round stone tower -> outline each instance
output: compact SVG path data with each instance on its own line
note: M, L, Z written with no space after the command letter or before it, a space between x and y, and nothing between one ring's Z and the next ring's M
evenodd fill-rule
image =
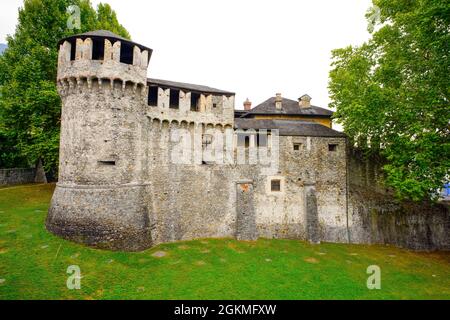
M117 250L139 251L151 246L150 221L151 196L144 178L147 176L145 160L145 112L147 97L147 69L152 50L139 44L134 43L108 31L95 31L62 39L59 44L59 51L57 85L62 100L59 178L52 200L46 223L47 229L55 234L70 240L102 248Z

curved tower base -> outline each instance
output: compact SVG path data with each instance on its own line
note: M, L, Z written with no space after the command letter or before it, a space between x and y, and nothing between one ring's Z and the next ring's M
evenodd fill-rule
M151 247L152 243L150 228L150 221L147 203L145 196L145 186L99 187L62 186L58 185L55 190L46 223L47 230L60 237L76 242L103 249L129 251L140 251Z

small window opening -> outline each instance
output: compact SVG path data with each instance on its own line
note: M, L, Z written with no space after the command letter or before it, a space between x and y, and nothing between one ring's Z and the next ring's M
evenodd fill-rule
M300 143L294 143L293 146L293 150L296 151L300 151L302 147L302 144Z
M92 60L103 60L104 58L104 40L102 39L95 39L94 37L93 43Z
M329 151L333 152L337 151L337 146L339 145L335 144L329 144L328 147Z
M244 144L245 148L249 148L250 146L250 136L245 136Z
M268 145L268 135L264 134L258 134L257 137L257 146L260 147L267 147Z
M179 107L179 102L180 92L179 90L171 89L170 88L170 92L169 107L171 108L178 109Z
M191 106L190 110L193 111L199 111L200 94L192 92L191 95Z
M112 160L107 160L103 161L98 161L99 164L104 165L112 166L116 165L116 162Z
M122 41L121 43L120 54L120 62L123 63L132 65L133 63L133 46L130 44L126 42Z
M217 108L217 103L213 103L213 108Z
M239 147L243 147L248 148L250 147L250 138L251 138L249 134L245 134L241 133L242 134L238 134L238 140L237 142Z
M157 106L158 104L158 87L154 86L150 86L149 88L148 97L148 105L151 106Z
M74 61L76 57L76 40L74 39L69 41L71 45L71 49L70 58L71 61Z
M274 192L280 192L281 190L281 180L277 179L273 180L271 180L271 191Z

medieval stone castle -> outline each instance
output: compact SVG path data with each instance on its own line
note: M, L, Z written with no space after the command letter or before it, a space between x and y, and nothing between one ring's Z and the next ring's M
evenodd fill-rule
M366 219L370 208L355 207L349 199L349 165L345 135L331 129L331 111L311 105L311 99L307 94L296 100L287 99L278 94L252 109L248 100L243 111L234 110L234 93L198 85L147 78L147 68L153 50L106 31L95 31L60 40L57 82L62 103L59 181L55 190L47 220L48 230L67 239L106 249L137 251L165 242L209 237L235 237L241 240L253 240L259 237L303 239L315 242L380 242L369 229L374 219ZM259 160L264 153L271 160L269 165ZM181 152L183 161L173 155ZM442 232L438 224L436 233ZM448 245L447 238L441 244Z

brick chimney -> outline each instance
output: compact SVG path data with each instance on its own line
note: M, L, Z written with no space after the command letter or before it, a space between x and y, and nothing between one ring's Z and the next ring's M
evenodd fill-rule
M250 102L248 98L247 98L244 103L243 106L244 104L244 110L248 111L251 110L252 102Z
M275 106L277 110L281 110L282 108L282 97L281 93L277 93L276 95L275 102Z
M310 102L312 99L309 95L305 94L299 98L299 104L300 108L309 108L311 107L311 103Z

